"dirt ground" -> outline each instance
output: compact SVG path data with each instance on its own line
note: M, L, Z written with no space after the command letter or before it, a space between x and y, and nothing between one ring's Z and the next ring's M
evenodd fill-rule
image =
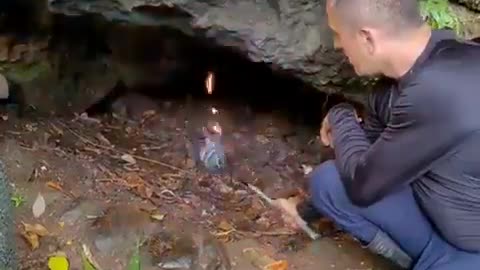
M70 263L70 269L82 269L82 244L87 245L101 269L126 269L126 263L139 239L143 239L141 246L142 269L163 269L157 264L168 262L169 266L163 265L164 269L229 269L210 267L224 264L228 259L235 269L256 269L243 254L244 248L257 247L276 260L287 260L290 269L363 269L393 269L389 264L369 254L347 236L334 230L329 222L321 222L318 228L328 236L313 242L303 234L294 231L284 224L279 213L246 188L244 182L255 184L270 196L276 197L300 190L306 178L306 171L320 162L318 142L307 137L284 135L296 127L273 113L258 114L248 120L240 119L242 108L217 107L225 137L225 144L231 170L226 174L212 175L196 168L188 153L188 145L185 132L185 105L177 101L162 101L155 106L156 113L141 114L135 121L113 116L38 119L32 118L16 119L12 113L6 113L0 123L1 133L0 152L13 187L18 239L17 243L22 269L47 269L46 263L50 255L60 251L66 253ZM49 233L39 237L39 246L35 248L25 235L25 224L42 224ZM45 209L37 219L31 210L39 195L45 199ZM214 247L207 255L197 256L192 246L198 247L199 234L205 247ZM190 267L188 261L195 258L211 266L200 268ZM225 246L228 255L221 253Z

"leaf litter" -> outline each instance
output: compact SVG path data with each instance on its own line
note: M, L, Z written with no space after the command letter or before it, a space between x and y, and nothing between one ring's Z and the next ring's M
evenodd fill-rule
M42 194L39 192L32 206L33 217L38 218L45 212L46 207L46 203L44 198Z
M95 179L96 191L104 192L104 187L124 188L159 207L158 212L151 212L149 216L155 222L164 221L167 213L164 206L171 204L179 209L191 207L202 209L199 213L203 213L205 208L209 213L206 224L216 237L221 239L230 238L236 239L252 236L256 237L271 236L287 236L292 234L281 230L269 229L264 231L254 227L237 226L239 221L232 217L232 213L221 209L207 208L207 202L214 206L229 205L230 201L237 200L249 204L249 196L247 191L232 180L226 180L216 176L210 176L197 172L195 167L186 169L174 161L169 159L172 163L166 162L149 155L149 149L165 149L169 151L164 145L148 145L156 143L146 143L142 140L142 146L130 149L118 147L114 136L105 136L109 131L95 131L90 135L81 134L90 130L71 127L74 123L55 122L56 134L63 136L74 135L76 146L63 152L73 151L81 158L87 158L91 161L95 161L95 165L102 174ZM43 215L46 210L45 199L39 192L32 208L33 215L37 218ZM47 187L60 192L69 193L61 183L53 180L46 182ZM150 173L152 166L159 166L164 168L161 176L153 177ZM263 145L271 144L274 139L262 135L255 138ZM224 195L220 196L216 193L216 185L226 186ZM107 129L116 130L116 127L109 126L99 121L91 121ZM199 221L197 217L189 217L187 213L185 219L195 223ZM31 233L32 242L38 241L41 235ZM114 163L118 164L137 165L134 167L114 167ZM134 128L128 132L128 136L138 134ZM218 220L220 212L228 215L222 220ZM259 216L253 214L250 222L254 223ZM93 257L82 254L88 262ZM175 220L179 218L174 212L171 219ZM276 221L272 221L269 226L278 226ZM232 205L236 208L246 210L240 205ZM138 153L137 149L144 150L144 155ZM85 145L89 146L93 151L86 150ZM260 209L261 212L266 212L270 209ZM99 270L95 265L90 262L94 269ZM105 197L106 201L110 201L110 197ZM188 186L187 193L184 186ZM101 178L105 174L107 178ZM206 183L200 185L196 183ZM220 203L223 199L224 203Z

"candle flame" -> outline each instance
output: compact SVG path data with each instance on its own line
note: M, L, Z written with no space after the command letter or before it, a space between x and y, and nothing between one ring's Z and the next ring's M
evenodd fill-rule
M216 108L212 107L211 110L212 114L217 114L219 112Z
M212 94L214 85L214 77L213 72L208 72L207 79L206 77L205 83L207 91L208 94Z

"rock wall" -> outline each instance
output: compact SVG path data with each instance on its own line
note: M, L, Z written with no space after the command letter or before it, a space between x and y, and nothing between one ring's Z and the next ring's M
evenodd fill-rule
M62 19L60 26L65 29L55 30L56 35L52 35L54 30L50 29L44 34L38 34L27 33L21 34L17 31L8 32L0 35L0 71L8 80L16 100L21 106L22 113L30 110L34 110L44 114L81 111L88 104L103 96L106 92L113 87L118 80L118 76L110 67L109 60L100 55L89 55L87 42L91 40L85 33L90 28L80 29ZM66 33L73 33L73 38L66 38Z
M325 0L308 1L304 0L295 1L281 0L220 0L202 1L180 0L135 0L125 1L105 0L89 1L67 0L50 0L50 10L70 14L81 14L87 12L100 13L112 20L126 21L140 24L167 25L180 29L190 35L198 34L206 36L223 46L232 46L243 52L252 61L269 63L273 69L283 71L298 77L324 92L337 92L341 90L353 90L359 86L360 81L352 78L353 73L343 56L333 51L331 47L332 38L326 22ZM480 24L480 19L464 9L455 6L456 13L467 18L468 26ZM471 7L478 6L478 0L459 0ZM480 30L473 27L467 35L480 34Z
M480 11L480 0L455 0L459 3L466 6L467 7L473 10Z
M0 8L13 14L30 6L34 11L24 12L27 17L19 19L14 16L6 20L0 16L0 28L5 32L22 25L19 31L23 36L4 34L0 35L0 71L10 81L20 85L25 93L25 103L43 112L78 111L85 108L85 104L97 100L112 88L118 80L122 80L128 85L135 85L139 83L160 85L170 78L169 74L191 72L192 67L186 64L190 59L200 58L203 54L189 54L190 49L181 44L189 43L174 41L180 37L177 33L172 34L168 29L183 33L185 37L201 37L209 43L231 48L245 56L251 61L265 63L276 71L298 77L318 90L329 93L345 93L355 94L371 81L356 78L345 57L332 49L332 37L326 22L325 0L300 0L296 1L282 0L213 0L206 1L178 0L53 0L46 1L26 0L4 0ZM453 10L462 20L466 37L480 36L480 17L462 6L452 4ZM106 43L105 53L92 55L88 48L97 47L96 40Z
M326 22L325 9L325 1L249 0L238 1L234 0L192 1L179 0L168 1L164 0L134 1L87 1L53 0L50 4L50 10L72 15L88 12L100 13L112 20L126 21L138 24L159 25L167 25L177 28L190 35L198 35L205 36L222 45L234 47L245 54L251 61L270 63L273 69L289 73L299 77L325 92L336 92L345 81L351 78L352 71L345 61L344 57L333 51L331 47L331 35Z

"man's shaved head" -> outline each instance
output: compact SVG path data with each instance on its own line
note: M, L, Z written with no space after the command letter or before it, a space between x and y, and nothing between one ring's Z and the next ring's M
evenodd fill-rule
M345 26L355 28L369 27L378 28L382 28L388 32L400 33L404 30L408 31L408 30L422 26L424 22L419 10L418 0L328 0L330 7L333 7L338 16L341 17L341 23L346 24Z
M394 59L396 54L400 59L402 54L408 56L408 51L418 52L420 47L427 43L431 34L431 29L424 21L419 10L418 0L327 0L327 10L328 24L332 31L334 39L334 47L343 51L358 75L372 75L383 74L389 76L398 76L398 66L393 66L399 63L398 59Z

